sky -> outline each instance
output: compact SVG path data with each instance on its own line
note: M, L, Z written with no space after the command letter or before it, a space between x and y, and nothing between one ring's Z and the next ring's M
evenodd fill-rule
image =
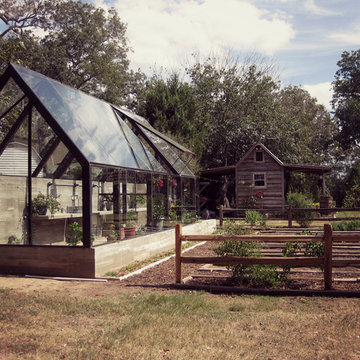
M332 96L331 83L338 68L337 63L344 51L356 50L360 48L360 0L354 0L87 0L95 5L106 8L113 7L117 10L122 21L127 24L127 37L132 51L129 55L132 68L139 68L148 75L156 69L166 69L171 70L182 69L190 63L193 53L204 58L211 54L225 54L230 52L240 58L245 54L255 53L275 65L283 86L294 85L303 87L330 111L330 102Z

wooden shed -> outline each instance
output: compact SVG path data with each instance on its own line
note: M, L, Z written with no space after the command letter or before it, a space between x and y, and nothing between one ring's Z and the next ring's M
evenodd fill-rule
M230 194L225 190L222 198L234 198L236 208L247 208L254 207L265 209L275 209L284 210L286 203L286 195L288 191L288 180L290 172L297 172L317 174L322 181L322 189L323 199L327 198L325 186L325 174L331 173L331 168L326 166L301 165L289 164L284 163L265 146L261 143L258 143L253 146L249 150L235 165L204 170L202 173L202 178L217 177L227 175L233 176L235 181L235 194ZM228 207L225 201L224 206Z

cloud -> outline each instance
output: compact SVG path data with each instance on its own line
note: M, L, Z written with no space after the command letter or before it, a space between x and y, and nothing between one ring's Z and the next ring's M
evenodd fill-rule
M332 98L333 92L331 84L331 82L324 82L320 83L311 85L304 85L303 88L308 91L311 95L311 96L316 98L318 102L319 103L324 105L327 110L330 110L331 108L330 102Z
M333 11L320 7L315 4L315 0L306 0L305 5L305 9L314 15L325 16L333 15L335 14Z
M228 48L239 51L251 51L255 50L265 55L273 55L276 51L285 47L295 35L294 29L284 16L278 13L261 10L247 1L243 0L228 0L224 1L212 0L159 0L155 1L141 0L115 0L110 3L116 8L122 21L128 23L127 34L133 53L129 55L132 63L142 68L154 65L169 67L177 66L194 52L207 55L212 52L217 53ZM98 6L107 4L100 0L93 1Z
M328 36L329 39L343 44L356 45L358 46L360 42L359 40L360 38L360 27L358 26L348 32L339 32L333 33Z

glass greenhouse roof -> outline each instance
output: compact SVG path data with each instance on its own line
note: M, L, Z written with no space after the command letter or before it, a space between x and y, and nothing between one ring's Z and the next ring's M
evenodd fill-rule
M178 174L194 176L191 172L172 149L170 145L175 146L179 151L191 153L190 151L159 133L144 119L124 109L115 107L108 103L44 76L40 74L17 65L12 64L13 68L35 95L72 142L90 163L158 172L167 172L122 118L121 113L138 122L142 120L146 141L151 141L170 164L177 164L174 168ZM163 144L160 149L159 144Z

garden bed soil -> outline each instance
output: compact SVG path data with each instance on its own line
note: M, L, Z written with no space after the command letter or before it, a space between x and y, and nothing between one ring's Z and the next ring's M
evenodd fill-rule
M104 282L70 281L58 281L47 279L28 278L24 277L4 276L0 277L0 288L9 288L27 292L39 292L53 295L86 296L111 296L121 294L148 290L155 291L176 291L174 287L175 279L175 260L174 257L146 270L139 274L134 275L120 281L112 279ZM211 267L197 264L183 264L182 278L187 280L186 285L227 286L233 286L237 288L245 288L249 289L250 286L234 284L230 277L230 272L225 271L225 269L218 271L211 271ZM323 275L321 271L315 272L311 269L299 269L303 272L297 272L291 275L291 282L286 286L280 287L284 289L311 290L324 290L324 284ZM360 292L360 282L355 280L360 280L360 268L334 269L334 275L333 290ZM198 256L214 256L213 250L215 243L206 243L188 251L185 255Z

